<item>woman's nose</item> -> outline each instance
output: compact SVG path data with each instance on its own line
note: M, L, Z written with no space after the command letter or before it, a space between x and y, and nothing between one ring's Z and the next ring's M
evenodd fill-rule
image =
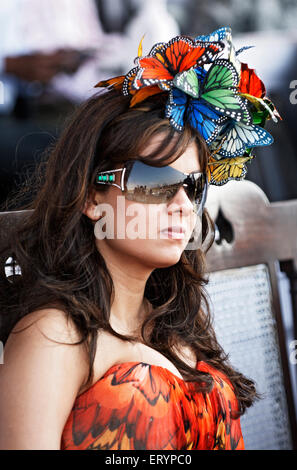
M193 205L186 192L184 188L181 186L175 195L170 201L168 204L168 211L169 213L174 212L179 212L185 216L191 214L193 211Z

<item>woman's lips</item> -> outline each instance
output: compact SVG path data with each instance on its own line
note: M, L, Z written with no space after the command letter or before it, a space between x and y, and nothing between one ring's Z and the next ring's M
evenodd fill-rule
M162 230L160 233L164 235L164 236L160 238L184 239L185 237L186 230L181 226L171 226L173 227L168 227Z

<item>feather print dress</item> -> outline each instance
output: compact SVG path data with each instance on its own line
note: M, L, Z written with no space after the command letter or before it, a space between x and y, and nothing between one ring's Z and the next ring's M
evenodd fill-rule
M61 442L61 450L208 450L239 450L244 448L237 402L231 383L224 374L203 361L198 361L197 370L210 373L214 380L213 389L208 393L197 391L197 383L189 381L185 381L164 367L140 362L127 362L114 365L96 382L88 389L76 397L74 405L63 430Z

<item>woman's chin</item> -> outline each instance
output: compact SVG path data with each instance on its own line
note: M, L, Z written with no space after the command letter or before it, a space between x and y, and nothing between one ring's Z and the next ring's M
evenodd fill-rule
M170 246L172 247L164 247L160 250L154 250L154 251L147 261L156 268L163 268L171 266L179 262L180 259L183 251L181 247L174 247Z

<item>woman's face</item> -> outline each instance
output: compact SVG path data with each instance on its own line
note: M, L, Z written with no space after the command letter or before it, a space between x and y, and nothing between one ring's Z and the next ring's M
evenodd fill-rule
M172 266L178 262L192 235L198 217L193 211L193 205L182 186L175 195L168 203L154 204L145 204L132 201L126 199L119 188L112 186L105 192L95 191L93 212L90 205L85 213L96 222L94 230L98 250L102 253L128 264L140 264L150 269ZM197 144L191 143L183 154L174 162L168 165L181 172L188 173L200 171ZM160 143L161 136L155 136L141 154L143 156L150 154ZM166 229L175 226L182 227L183 233L172 233Z

